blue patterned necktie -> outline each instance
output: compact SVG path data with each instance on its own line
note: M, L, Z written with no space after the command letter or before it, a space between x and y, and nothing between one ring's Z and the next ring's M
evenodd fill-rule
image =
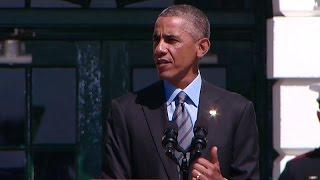
M176 97L175 100L176 109L174 111L172 120L177 123L178 129L178 138L177 136L178 143L183 149L188 150L186 149L190 146L193 136L194 136L193 132L193 128L191 118L186 108L185 107L184 102L185 102L187 97L188 97L186 93L182 91L180 91ZM177 152L176 155L177 158L180 163L183 156L183 154Z

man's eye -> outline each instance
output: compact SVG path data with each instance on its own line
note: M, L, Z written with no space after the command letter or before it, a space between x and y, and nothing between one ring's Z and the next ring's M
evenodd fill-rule
M178 40L174 38L168 38L168 40L167 41L171 43L179 42L178 41Z

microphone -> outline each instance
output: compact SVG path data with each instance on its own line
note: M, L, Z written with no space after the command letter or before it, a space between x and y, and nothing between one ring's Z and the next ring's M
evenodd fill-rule
M177 158L175 157L174 152L178 144L177 138L178 134L178 130L177 132L178 127L177 127L176 123L172 122L169 122L168 126L169 127L165 129L164 134L162 138L162 145L165 150L165 154L171 159L178 164Z
M207 133L208 133L206 129L200 126L196 126L194 129L194 136L192 140L191 146L191 150L192 154L190 160L190 164L197 158L201 156L201 151L206 148L207 144L207 137L206 139Z

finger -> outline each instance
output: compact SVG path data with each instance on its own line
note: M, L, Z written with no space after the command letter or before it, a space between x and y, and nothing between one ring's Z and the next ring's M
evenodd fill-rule
M211 163L215 164L216 163L218 162L218 152L217 154L218 148L215 146L211 148Z
M195 161L194 166L195 164L199 164L203 166L208 169L208 168L212 168L213 166L213 164L211 162L204 158L198 158L196 162Z
M197 170L195 169L193 169L192 172L192 180L197 180L201 179L202 180L206 179L204 175Z
M195 164L194 164L193 168L197 171L203 174L206 174L207 169L204 165L197 163Z

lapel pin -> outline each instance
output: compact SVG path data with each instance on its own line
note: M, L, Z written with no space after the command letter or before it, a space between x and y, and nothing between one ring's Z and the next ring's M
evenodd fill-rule
M211 117L215 118L217 115L217 111L215 109L211 109L209 112L210 116Z

